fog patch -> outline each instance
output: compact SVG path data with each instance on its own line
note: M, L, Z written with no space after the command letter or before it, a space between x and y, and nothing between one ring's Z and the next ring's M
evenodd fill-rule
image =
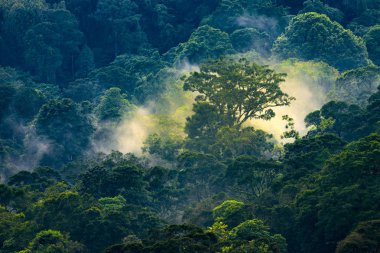
M328 94L332 88L339 73L333 68L324 63L316 62L286 61L279 64L272 66L277 72L284 72L288 75L280 86L283 91L296 99L288 106L277 107L273 109L277 115L269 121L261 120L251 120L250 124L257 128L272 134L277 141L284 142L288 142L281 139L282 134L288 129L285 128L286 123L282 118L282 116L287 115L294 119L295 129L303 136L309 131L305 125L304 120L309 113L320 109L323 105L329 101Z
M277 19L263 15L251 15L247 13L242 14L244 15L238 17L236 21L239 26L247 28L256 28L256 29L269 32L274 30L278 28L279 23Z
M183 90L183 81L180 80L182 76L195 71L199 71L199 66L191 64L187 61L183 61L178 67L165 70L170 74L162 83L166 90L154 100L147 101L144 105L137 106L133 112L126 115L116 124L110 124L105 127L109 132L105 134L108 140L96 141L93 144L93 150L96 152L109 153L115 150L125 153L132 153L138 156L144 155L142 149L146 140L150 134L157 134L164 138L168 137L184 139L186 137L184 130L186 118L192 114L192 107L194 99L197 94Z

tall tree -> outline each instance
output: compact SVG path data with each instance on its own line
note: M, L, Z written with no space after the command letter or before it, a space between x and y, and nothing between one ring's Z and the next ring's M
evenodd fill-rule
M45 13L45 21L37 24L29 29L24 36L24 42L26 47L25 56L26 63L30 70L37 76L40 81L54 83L58 80L60 82L73 79L75 75L75 61L80 53L81 48L84 44L84 36L79 29L78 23L74 16L69 11L57 9L59 10L50 10Z
M225 59L218 59L220 60L211 61L201 66L200 71L191 73L185 80L183 89L200 93L198 100L205 101L215 107L216 111L226 119L228 125L232 126L235 125L241 127L248 119L263 119L268 120L275 116L273 108L280 106L289 105L293 98L281 90L280 85L284 80L285 74L281 73L277 73L265 66L260 66L255 63L251 63L245 59L242 59L237 62Z
M145 36L140 27L140 21L141 15L138 14L138 7L135 2L128 0L99 0L95 14L95 18L104 26L105 26L104 35L106 39L105 43L110 43L113 48L113 58L120 54L128 52L136 52L137 48L146 40Z
M174 50L174 52L169 51L169 53L174 53L175 63L180 64L187 61L193 64L203 62L210 59L214 59L233 52L232 44L231 43L228 34L220 30L207 25L205 25L196 29L191 35L188 41L184 43L179 44Z
M98 105L95 109L99 119L102 121L119 121L124 116L129 113L133 110L133 106L126 98L127 95L122 93L119 88L114 87L105 91L103 95L100 99L100 103Z
M283 59L295 57L306 60L321 60L341 70L345 70L369 65L368 54L363 40L355 35L349 30L344 29L339 23L331 21L327 16L313 12L301 14L293 18L283 34L277 38L272 51L279 57Z
M371 59L375 64L380 65L380 25L376 25L376 26L371 27L365 35L364 38L368 51L370 59Z
M319 0L308 0L304 2L304 8L299 13L315 12L327 15L331 20L335 21L340 22L343 20L344 14L338 9L331 7L328 5Z
M60 100L50 100L47 104L43 105L35 121L35 126L37 134L47 137L49 140L53 141L52 152L45 160L46 163L55 167L59 166L61 162L65 162L70 161L77 157L88 147L90 139L89 139L94 129L87 115L81 111L81 107L70 99L62 99Z

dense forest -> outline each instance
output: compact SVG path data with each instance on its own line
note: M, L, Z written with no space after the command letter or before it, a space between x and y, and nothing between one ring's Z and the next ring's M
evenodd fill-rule
M0 253L327 253L380 253L380 20L380 0L0 0Z

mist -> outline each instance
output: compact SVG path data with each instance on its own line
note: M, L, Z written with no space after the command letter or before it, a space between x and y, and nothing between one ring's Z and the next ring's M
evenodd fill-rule
M304 123L304 118L311 112L319 109L326 101L321 91L316 93L315 93L308 83L303 82L302 80L292 79L288 79L281 87L283 91L296 99L297 100L293 100L289 106L278 107L273 109L276 115L275 117L268 121L257 119L251 120L251 123L255 128L263 130L273 135L276 140L279 141L281 140L281 136L286 130L285 128L286 122L282 120L282 116L287 115L294 119L295 125L295 129L299 132L301 136L307 134L307 129Z
M287 115L294 119L295 128L300 134L302 136L306 134L308 130L305 125L304 119L309 113L320 109L322 105L329 101L328 94L331 90L335 81L338 76L338 71L324 63L309 61L311 62L293 61L286 61L270 66L278 72L282 72L287 74L285 81L280 86L283 91L295 98L289 106L276 107L274 110L276 116L268 121L255 119L250 121L250 124L254 126L255 128L263 130L273 135L276 140L280 142L288 142L281 139L281 135L286 131L286 122L282 120L282 116Z
M133 113L127 115L115 126L110 126L111 134L109 140L105 142L95 142L92 149L96 152L110 153L113 150L117 150L123 153L132 153L138 156L144 155L142 151L145 142L149 135L153 134L157 134L163 137L169 138L184 139L186 136L184 129L187 117L192 114L192 107L196 94L191 92L187 92L183 90L182 82L180 79L182 76L194 71L199 71L199 66L191 64L184 60L176 69L167 69L171 75L161 84L165 86L165 91L154 100L149 100L143 105L137 106Z
M251 48L255 50L242 54L238 54L243 57L248 56L248 60L255 51L261 55L257 60L257 54L253 60L260 64L267 65L279 73L285 73L288 75L280 86L283 91L296 99L288 106L277 107L273 109L276 115L275 117L268 121L257 119L253 119L249 121L249 125L254 126L255 128L263 130L271 134L279 142L287 142L291 140L282 140L281 137L286 130L285 126L288 123L281 118L286 115L294 119L295 128L302 136L306 134L308 130L305 125L304 118L311 112L320 109L322 105L329 101L329 94L332 90L339 73L336 69L322 62L306 61L296 60L292 59L280 62L273 56L270 58L266 57L266 50L258 45L253 40ZM272 36L277 32L286 20L281 20L263 15L258 15L245 13L245 14L237 18L236 22L241 26L255 28ZM279 35L275 34L274 39Z
M6 119L7 125L12 131L20 140L20 147L23 152L17 153L11 153L7 151L3 153L3 163L0 167L0 183L4 183L13 175L21 171L27 171L31 172L35 168L40 165L40 163L43 157L51 152L51 142L46 138L42 136L37 135L34 128L29 126L29 127L20 122L17 121L11 116Z
M25 156L20 159L16 162L18 166L24 170L30 170L38 166L43 157L51 152L51 141L47 139L48 138L42 136L38 136L35 132L34 129L31 129L26 137L24 141L24 145L26 153Z
M123 153L133 153L137 155L142 155L142 147L146 139L154 130L154 123L152 119L152 113L149 108L139 107L133 114L132 118L127 118L123 120L116 128L114 133L117 137L116 149Z
M269 31L273 31L278 25L278 20L264 15L251 15L247 13L243 15L238 17L236 21L239 26L244 27L249 27L256 28L260 30Z
M136 109L133 114L126 117L112 130L113 134L112 141L102 148L102 152L108 153L112 150L117 150L123 153L133 153L140 156L143 155L142 148L147 137L151 134L156 133L163 137L186 138L184 131L186 118L192 114L192 107L196 94L194 93L183 91L182 83L178 78L193 71L198 71L199 67L185 63L182 67L173 72L173 76L164 83L166 89L164 93L154 101L150 101ZM267 64L277 72L287 73L285 80L281 85L282 90L297 99L292 101L290 106L286 106L274 108L276 116L269 121L253 119L248 124L272 134L276 141L284 143L290 141L280 139L285 130L286 123L282 118L283 115L288 115L294 119L295 125L295 129L299 132L301 136L306 134L308 130L305 125L304 119L309 113L319 109L324 104L328 101L328 93L331 89L338 75L338 71L324 63L318 62L286 61L278 63L273 63Z

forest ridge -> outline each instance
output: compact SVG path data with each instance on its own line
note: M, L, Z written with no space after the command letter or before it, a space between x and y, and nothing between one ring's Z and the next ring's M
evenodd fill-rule
M380 10L380 0L43 0L0 0L0 253L355 253L380 253Z

